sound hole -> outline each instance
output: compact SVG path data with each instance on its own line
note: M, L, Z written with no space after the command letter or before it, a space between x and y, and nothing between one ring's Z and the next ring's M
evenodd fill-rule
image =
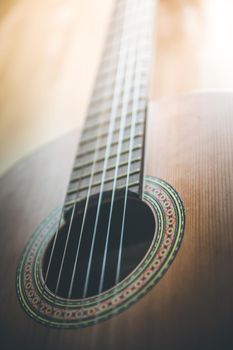
M122 228L122 222L124 203L124 199L118 199L114 203L110 228L103 282L100 290L101 273L103 269L104 254L106 246L106 240L110 209L110 201L105 202L101 207L99 217L93 249L92 259L90 261L90 253L93 240L93 234L96 217L96 206L89 207L86 217L81 241L80 234L83 218L83 212L76 211L73 219L68 242L67 237L70 224L71 212L67 215L65 223L58 233L51 261L46 283L48 288L59 296L64 298L79 299L96 295L113 287L116 283L116 277L119 264L119 251ZM136 199L128 198L122 244L122 252L120 266L119 282L127 276L136 268L147 252L153 239L155 232L155 219L149 207L143 202ZM45 277L54 240L54 237L47 247L43 261L42 272ZM87 278L88 264L90 264L88 283ZM67 240L67 246L65 256L63 252ZM77 259L77 250L80 239L80 247ZM61 263L64 255L63 265L61 270ZM71 290L72 275L74 276ZM77 263L74 271L75 259ZM84 293L86 284L86 293Z

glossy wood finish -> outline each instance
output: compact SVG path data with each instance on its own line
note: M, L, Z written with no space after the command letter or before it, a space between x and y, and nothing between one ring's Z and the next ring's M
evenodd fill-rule
M1 343L5 349L139 349L231 349L233 345L232 327L233 319L233 284L232 280L233 266L233 239L232 234L233 218L232 214L233 204L233 144L233 94L197 94L184 96L171 100L165 100L151 104L147 138L147 174L157 176L164 179L174 186L183 200L186 212L186 227L184 239L177 257L165 276L148 294L126 311L107 321L90 328L66 331L60 331L44 327L29 318L20 307L15 293L15 270L24 245L39 222L57 205L61 202L65 192L72 160L76 147L76 137L75 133L49 145L17 165L2 178L0 185L1 234L0 277L2 287L0 291L1 301Z

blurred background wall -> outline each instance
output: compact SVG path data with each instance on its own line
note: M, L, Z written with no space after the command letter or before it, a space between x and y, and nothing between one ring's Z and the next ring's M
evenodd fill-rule
M114 2L113 0L0 0L0 175L21 158L46 143L80 126L84 117L94 80ZM232 19L233 7L233 0L156 0L156 6L154 40L155 52L153 64L151 99L155 99L201 89L233 89L233 83L233 23Z

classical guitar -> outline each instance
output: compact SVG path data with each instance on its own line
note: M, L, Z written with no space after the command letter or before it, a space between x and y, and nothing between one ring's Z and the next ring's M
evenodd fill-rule
M2 349L154 349L233 349L233 285L232 281L233 263L233 183L233 95L229 93L191 94L148 104L147 97L151 50L153 0L117 0L86 119L81 132L74 132L47 146L20 162L0 179L0 253L1 305L0 328Z

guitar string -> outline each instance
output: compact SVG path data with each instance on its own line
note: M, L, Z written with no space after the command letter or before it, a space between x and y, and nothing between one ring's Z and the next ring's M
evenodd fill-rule
M52 259L54 254L55 247L57 242L58 233L62 224L63 216L65 209L65 203L64 203L61 209L59 216L58 224L56 229L53 242L52 247L49 258L48 264L47 266L45 275L42 287L42 296L41 300L43 297L44 293L47 282L48 277L51 266ZM83 125L82 130L83 131L85 126L86 125Z
M69 238L71 227L71 225L69 227L67 238L68 237L67 241L66 242L63 256L61 264L61 267L59 273L58 282L57 282L55 294L57 294L59 283L61 275L61 271L63 266L65 254L66 253L67 245ZM54 247L56 243L56 236L55 238L49 261L48 267L46 272L45 283L46 284L48 274L51 262L54 249ZM76 204L76 202L73 208L71 216L71 224L72 224L73 221ZM91 176L91 183L93 178L93 173ZM94 164L96 157L95 159L96 154L94 157ZM90 192L89 191L88 194L88 198L90 194ZM59 228L61 223L59 223L58 228ZM100 140L99 138L98 143L99 145ZM98 149L98 145L96 145L97 147ZM70 291L69 289L69 293L70 295ZM63 208L62 211L63 213ZM72 279L73 281L73 276ZM119 151L119 148L118 149ZM118 164L118 161L117 162Z
M54 296L54 300L56 300L60 283L61 277L62 272L65 258L69 241L71 231L74 218L75 211L77 203L78 195L78 190L80 189L77 189L75 200L75 204L73 205L70 222L69 221L69 226L64 248L61 262L57 281ZM99 149L101 137L98 136L96 141L94 159L93 164L93 168L91 174L91 178L90 182L92 186L93 183L93 178L95 170L95 166L97 162L98 158ZM102 122L102 118L104 118L104 114L103 114L100 122ZM88 202L89 200L90 193L88 195ZM99 128L99 132L101 133L101 128ZM104 119L102 125L103 126L104 124ZM90 190L89 192L91 191L91 187L90 185ZM81 226L84 226L83 222ZM114 48L111 49L114 50Z
M49 261L47 267L43 284L42 293L42 297L43 299L44 290L46 286L49 273L54 252L57 240L58 233L61 227L62 222L64 213L65 211L65 203L64 203L59 216L59 219L57 228L55 232L52 248L50 254ZM103 127L103 124L99 123L97 129L99 131L98 134L96 142L97 141L98 141L99 136L101 133L101 127ZM72 208L71 218L73 218L73 217L76 207L75 207L78 202L76 202L75 203ZM82 127L82 130L81 134L82 134L85 128L85 123ZM75 201L77 200L77 195L76 193ZM67 230L70 230L70 226L69 229ZM76 161L76 156L75 159Z
M53 249L52 250L50 259L46 273L45 282L46 283L47 278L49 270L50 264L51 264L52 254L54 250L54 248L56 241L56 237L55 237ZM74 206L71 217L71 221L73 221L74 212L75 206ZM57 289L56 287L56 293L57 291L58 287ZM57 226L60 227L60 224ZM69 230L70 232L70 227ZM59 275L60 277L60 272ZM69 234L68 235L69 237ZM62 264L63 266L63 263Z
M101 284L99 286L99 294L97 298L97 302L99 302L101 297L101 294L100 294L103 290L103 283L101 280ZM114 330L114 323L110 323L110 327L109 330L110 334L113 334ZM98 315L96 313L95 318L96 322L95 320L96 323L98 319ZM117 288L115 288L114 295L118 294L117 293ZM113 312L115 311L113 308ZM96 330L96 328L93 329Z
M126 182L125 191L122 222L121 230L119 247L118 254L117 269L116 273L115 284L118 284L120 279L120 274L122 255L123 242L124 236L125 222L127 206L127 202L129 183L129 177L131 165L132 156L132 152L134 140L135 129L136 123L136 119L138 108L138 103L140 95L140 86L142 75L143 66L142 62L142 54L140 58L140 54L145 50L141 50L143 49L138 46L137 49L139 53L139 57L136 63L138 67L137 66L136 71L140 72L136 76L137 83L135 83L136 88L134 91L133 105L132 122L129 151L128 160L128 165ZM142 39L141 39L143 44L143 32L141 32ZM147 53L148 55L148 52L146 49Z
M76 255L76 260L73 272L72 284L73 284L74 272L76 268L77 257ZM72 292L72 288L71 286L69 293L69 298L71 296ZM84 294L85 296L85 292L84 290ZM122 125L121 128L122 130ZM98 222L98 217L97 220ZM122 121L121 122L122 124ZM83 227L83 224L82 225Z
M69 224L68 232L66 240L64 249L58 277L56 285L55 294L55 298L56 298L58 291L60 283L62 271L63 270L64 260L66 255L68 243L69 243L70 233L71 231L74 218L74 215L77 202L76 202L78 194L78 190L77 190L74 207L73 205L71 218ZM100 146L101 136L100 138L98 134L95 146L95 151L94 158L91 171L90 182L88 190L88 194L86 200L85 208L84 219L82 223L82 229L80 230L83 230L87 208L89 201L90 194L92 187L94 174L95 172L95 167L97 163ZM102 114L102 117L99 125L104 125L104 114ZM71 289L70 287L68 293L70 294L72 293ZM112 47L112 52L114 52L114 47ZM99 133L101 132L101 128L99 128ZM79 242L78 244L78 251L79 249Z
M46 271L45 277L43 283L42 291L42 295L41 300L42 300L47 282L48 276L50 271L52 259L54 255L55 248L57 241L58 233L61 227L64 213L65 211L65 202L61 210L61 213L59 217L60 218L58 224L57 228L55 232L52 248L50 254L49 260ZM72 220L73 222L74 212L75 214L76 205L79 203L76 201L77 199L77 195L76 193L75 201L75 203L72 208L71 219L70 223ZM99 136L101 133L101 127L103 127L103 124L99 124L98 129L99 133L98 131L97 141L99 140ZM55 298L54 300L56 300L56 296L58 289L59 283L56 285ZM71 229L71 227L69 224L68 232L68 236ZM84 130L85 126L86 125L83 125L82 130ZM62 258L62 261L64 261L64 258ZM60 270L59 272L59 277L60 275Z
M120 158L123 144L125 128L127 114L128 112L128 108L130 97L130 90L133 85L133 80L134 70L136 63L135 57L136 49L136 42L138 33L134 29L134 37L129 41L131 41L129 49L130 53L128 56L126 73L125 76L125 82L123 90L124 91L123 102L121 113L121 122L119 134L118 144L117 151L116 164L114 174L114 179L111 200L109 216L105 243L103 259L102 260L102 265L99 285L98 290L99 295L103 290L104 281L108 248L112 218L113 209L116 191L117 179L119 168ZM137 22L134 20L133 24L136 29ZM131 13L132 18L136 14ZM133 56L134 58L134 62L131 62ZM138 10L138 8L135 9Z
M62 219L62 215L64 211L64 205L62 209L61 208L61 213L60 220L58 224L58 228L56 232L55 237L53 244L52 250L50 255L49 264L48 264L46 273L44 282L43 289L44 291L44 287L46 284L49 271L52 258L55 244L56 244L57 232L59 230L61 223ZM73 217L75 210L73 210L72 213L71 217L71 221L73 221ZM75 209L76 202L75 204L73 209ZM56 291L57 293L57 289L56 287ZM69 293L70 295L70 291L69 289ZM99 139L98 141L100 141ZM98 149L98 146L97 147Z
M70 299L72 295L73 288L76 271L80 248L83 235L87 212L93 183L93 176L95 172L96 164L97 166L98 157L99 145L96 145L96 148L94 160L92 166L91 174L89 183L88 188L88 190L86 198L85 205L82 222L81 225L80 234L79 236L77 248L75 256L74 264L73 266L71 280L68 293L67 299Z
M99 219L100 209L102 200L104 185L104 181L108 162L114 129L115 122L117 109L118 107L121 84L124 78L124 71L121 67L123 62L124 63L123 68L125 66L126 56L127 51L124 48L124 41L122 40L120 48L119 61L117 69L116 80L114 91L112 104L110 118L110 124L104 160L104 164L99 194L95 220L91 243L87 268L86 276L84 284L83 294L83 298L85 298L87 294L88 287L90 275L91 266L97 230L97 227ZM126 27L126 14L130 13L129 10L129 1L127 1L126 4L124 20L123 25L123 38L125 37Z
M98 301L96 302L99 302L101 298L101 294L100 293L103 292L103 281L101 281L101 285L99 285L99 290L99 294L97 298ZM113 326L114 324L112 323L111 322L109 331L112 335L112 332L114 332L114 328ZM117 287L116 289L114 285L115 290L114 291L114 295L116 295L118 290L117 291ZM98 319L98 315L96 313L95 318L96 322L95 320L96 323ZM139 37L139 41L140 43L140 39ZM113 308L113 312L115 311ZM140 35L138 34L137 34L138 36ZM136 66L135 69L136 71ZM110 217L109 219L111 220ZM142 5L144 5L143 3ZM136 60L137 62L137 59Z

